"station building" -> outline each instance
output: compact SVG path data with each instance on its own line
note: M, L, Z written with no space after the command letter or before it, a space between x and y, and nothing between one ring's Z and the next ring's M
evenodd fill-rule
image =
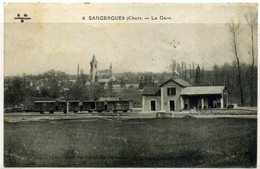
M154 84L145 87L142 93L142 105L143 111L167 111L165 112L178 111L192 109L210 109L217 108L222 109L228 107L228 98L229 92L225 86L193 86L188 82L176 76L168 80L159 86Z

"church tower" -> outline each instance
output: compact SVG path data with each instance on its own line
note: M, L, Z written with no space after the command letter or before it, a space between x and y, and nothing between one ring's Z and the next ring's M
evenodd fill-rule
M98 63L95 57L95 56L94 54L90 63L90 79L91 77L90 81L93 82L98 82Z

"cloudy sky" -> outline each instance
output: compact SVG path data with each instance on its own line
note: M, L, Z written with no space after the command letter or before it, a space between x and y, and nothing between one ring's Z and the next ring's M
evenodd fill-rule
M252 4L246 4L242 5L234 4L209 4L205 5L198 4L194 5L186 4L175 4L159 6L154 4L138 5L129 4L125 8L119 5L105 5L100 4L86 7L81 4L5 4L5 10L4 43L4 56L5 76L28 74L38 74L53 69L65 72L71 74L76 74L78 63L85 73L89 73L90 66L89 63L94 53L99 63L99 69L107 69L112 62L114 72L124 72L128 71L137 72L158 72L169 71L169 66L173 58L178 62L184 61L188 64L194 62L205 69L210 69L215 64L221 65L226 62L231 63L234 59L230 42L230 35L228 31L227 25L232 18L241 22L242 31L239 35L239 52L242 62L247 63L251 63L251 58L248 53L250 45L250 32L245 19L244 15L250 11L255 11L258 9ZM137 21L113 23L97 21L82 21L82 15L86 16L93 15L117 15L127 16L134 15L143 17L158 16L162 15L171 17L172 19L168 21ZM13 18L19 11L28 13L32 20L21 24ZM175 48L169 43L174 39L180 44ZM254 38L257 39L257 33Z

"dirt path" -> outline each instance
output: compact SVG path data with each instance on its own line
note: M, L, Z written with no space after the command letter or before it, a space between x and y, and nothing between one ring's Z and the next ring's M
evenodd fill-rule
M118 116L115 114L111 113L107 114L103 114L93 113L94 114L86 113L80 113L76 114L72 113L68 114L64 114L60 112L57 112L53 114L26 113L15 113L5 114L4 117L4 121L11 122L33 121L57 120L74 120L95 119L123 119L121 120L127 119L131 119L156 118L156 112L141 112L123 113ZM251 118L256 119L258 115L254 114L236 114L238 115L231 114L233 115L227 114L191 114L188 112L174 112L172 117L175 118Z

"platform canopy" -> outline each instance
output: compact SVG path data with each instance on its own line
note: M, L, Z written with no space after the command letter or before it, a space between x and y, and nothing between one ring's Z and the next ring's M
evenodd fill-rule
M181 95L207 95L218 94L222 94L223 92L223 90L227 90L225 86L195 86L191 87L187 87L185 88L181 91Z

